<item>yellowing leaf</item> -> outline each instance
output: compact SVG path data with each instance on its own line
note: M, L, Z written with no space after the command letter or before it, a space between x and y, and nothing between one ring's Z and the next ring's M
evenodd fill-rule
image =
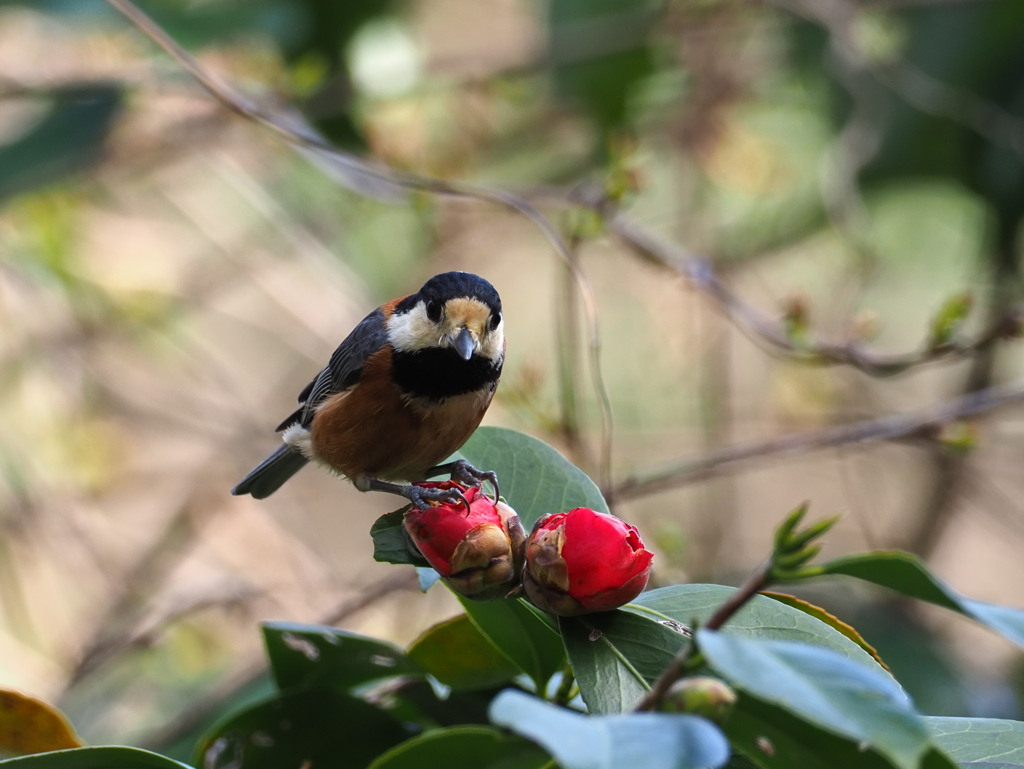
M42 701L13 690L0 689L0 751L20 755L46 752L83 746L81 742L64 716L56 709Z

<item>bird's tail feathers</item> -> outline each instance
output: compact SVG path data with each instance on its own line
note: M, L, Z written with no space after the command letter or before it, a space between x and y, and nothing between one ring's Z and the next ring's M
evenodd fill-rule
M292 446L284 444L265 459L244 477L230 492L234 495L242 495L249 494L257 499L262 499L270 495L307 464L308 458Z

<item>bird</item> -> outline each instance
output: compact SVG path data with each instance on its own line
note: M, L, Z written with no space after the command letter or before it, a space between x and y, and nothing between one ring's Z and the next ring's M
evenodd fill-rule
M359 491L382 491L402 496L420 508L436 500L468 503L458 488L413 486L414 482L448 473L452 479L473 485L489 482L498 498L497 476L492 472L478 470L463 460L441 464L467 441L481 422L498 386L506 350L501 300L497 291L486 279L468 272L452 271L430 277L417 292L385 303L368 314L337 347L326 365L298 395L298 408L276 427L284 443L261 462L230 491L263 500L311 461L349 478Z

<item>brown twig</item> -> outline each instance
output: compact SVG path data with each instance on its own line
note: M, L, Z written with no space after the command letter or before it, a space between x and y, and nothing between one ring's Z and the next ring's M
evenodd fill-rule
M919 350L893 354L878 353L857 340L838 342L812 337L796 345L786 331L781 321L762 313L735 294L718 276L709 260L656 237L642 228L629 217L619 214L607 221L609 231L655 265L671 269L712 300L736 325L753 339L798 361L819 365L849 365L871 376L892 376L927 363L950 359L959 359L971 353L990 347L999 341L1017 336L1024 321L1024 307L1014 306L973 339L957 339L941 345L928 345Z
M712 615L702 627L708 630L718 630L730 619L753 597L767 588L772 570L772 562L770 558L750 576ZM673 684L686 674L686 668L694 653L695 645L691 637L670 664L653 683L651 687L633 709L637 712L652 711L664 698Z
M624 480L614 489L613 498L618 499L639 497L707 478L727 468L764 457L800 455L812 451L859 443L877 442L917 436L931 437L938 428L955 421L979 415L1024 400L1024 381L983 389L941 403L914 411L880 417L769 440L724 448L649 474Z
M808 332L797 343L787 330L781 312L774 316L759 310L733 291L718 273L711 259L658 236L627 214L620 211L604 196L604 190L591 184L571 188L544 187L531 190L530 197L550 205L579 206L593 210L601 216L607 232L651 265L674 273L711 300L727 319L756 344L798 362L820 366L849 366L871 376L880 377L895 376L925 364L949 360L959 360L973 353L987 349L1004 340L1018 338L1024 334L1024 305L1012 305L972 339L960 336L941 344L924 344L919 349L896 353L879 352L858 338L836 341Z

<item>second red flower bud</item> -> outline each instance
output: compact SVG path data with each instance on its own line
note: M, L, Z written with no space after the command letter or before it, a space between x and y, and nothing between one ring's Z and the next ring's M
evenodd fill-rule
M549 515L539 520L530 535L526 547L523 587L531 602L552 614L567 616L612 610L629 602L642 592L648 581L653 554L645 548L636 528L611 515L586 508L577 508L568 512Z
M519 585L525 532L516 513L503 502L494 502L478 488L447 481L416 484L430 488L459 489L469 504L469 510L460 502L435 504L423 510L414 506L404 515L403 524L409 537L426 560L456 592L470 598L484 600L503 596Z

